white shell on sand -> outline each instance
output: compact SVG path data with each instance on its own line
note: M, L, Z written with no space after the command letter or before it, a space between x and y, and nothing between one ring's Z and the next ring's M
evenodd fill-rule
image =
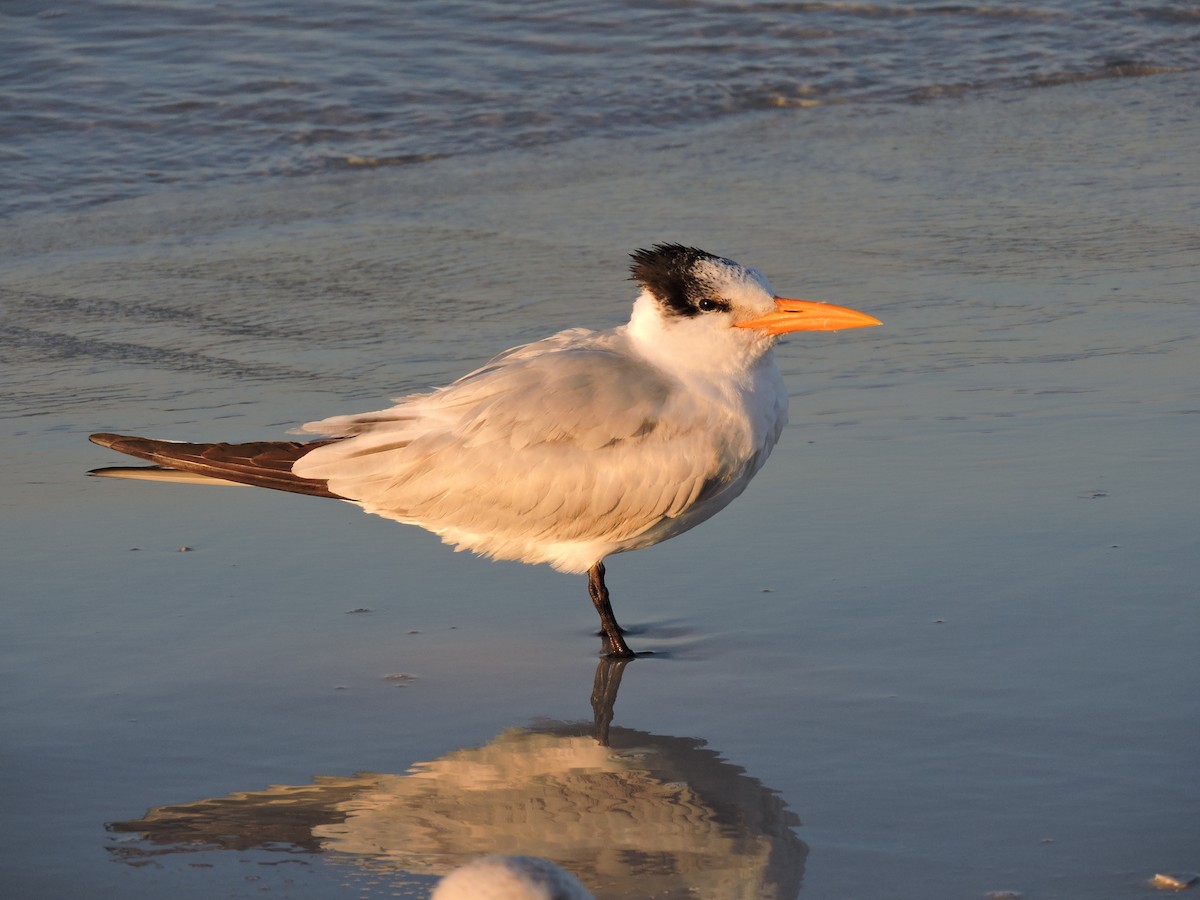
M480 858L456 870L442 880L434 891L431 900L592 900L592 895L577 878L552 862L539 857L494 855Z

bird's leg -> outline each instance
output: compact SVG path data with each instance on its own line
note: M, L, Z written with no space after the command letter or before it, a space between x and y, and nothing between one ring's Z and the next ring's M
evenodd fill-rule
M604 639L603 644L604 655L613 658L633 658L634 654L625 643L621 629L614 616L608 591L604 581L605 569L602 562L598 562L588 570L588 592L601 619L601 626Z

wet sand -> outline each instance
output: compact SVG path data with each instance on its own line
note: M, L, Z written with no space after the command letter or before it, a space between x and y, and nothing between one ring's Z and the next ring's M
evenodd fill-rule
M1195 74L1064 86L885 110L870 107L788 111L695 131L693 142L579 142L536 154L459 159L248 190L179 192L0 226L5 306L2 637L3 768L0 867L13 897L422 896L440 868L490 848L546 854L573 868L602 896L978 897L1009 890L1030 898L1144 898L1155 873L1200 870L1195 819L1198 772L1197 317ZM658 240L685 240L764 269L779 292L835 301L879 315L885 328L790 340L778 353L792 392L791 426L746 496L700 530L609 564L614 603L635 648L654 652L624 669L609 752L593 753L594 620L581 578L455 554L424 533L365 516L351 506L255 491L86 480L84 470L120 461L85 441L89 431L112 430L186 439L273 437L302 421L382 405L382 399L453 377L509 345L574 325L606 327L628 314L625 252ZM614 831L612 809L624 809L663 841Z

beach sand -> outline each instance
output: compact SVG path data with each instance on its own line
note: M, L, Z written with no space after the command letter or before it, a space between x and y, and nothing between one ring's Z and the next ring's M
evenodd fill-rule
M1092 82L904 106L785 110L694 129L690 139L597 141L229 189L166 192L71 214L29 216L0 226L7 348L0 364L4 567L0 865L8 897L422 896L446 867L491 849L546 855L577 872L600 897L972 898L1009 890L1028 898L1145 898L1155 873L1198 870L1198 438L1197 75ZM279 494L85 479L85 470L121 461L85 441L92 430L186 439L279 438L301 421L381 407L391 397L456 377L504 348L569 326L609 327L627 316L626 252L664 239L691 243L763 269L781 294L830 300L878 315L884 328L790 339L777 352L792 394L791 422L767 467L733 507L680 539L608 562L614 604L635 648L654 653L625 667L608 751L591 738L598 641L582 578L455 554L428 534L363 515L354 506Z

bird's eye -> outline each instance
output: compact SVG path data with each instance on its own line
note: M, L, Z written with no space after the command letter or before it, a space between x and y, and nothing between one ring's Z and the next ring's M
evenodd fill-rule
M727 308L723 302L710 298L703 298L698 301L697 308L704 312L714 311Z

